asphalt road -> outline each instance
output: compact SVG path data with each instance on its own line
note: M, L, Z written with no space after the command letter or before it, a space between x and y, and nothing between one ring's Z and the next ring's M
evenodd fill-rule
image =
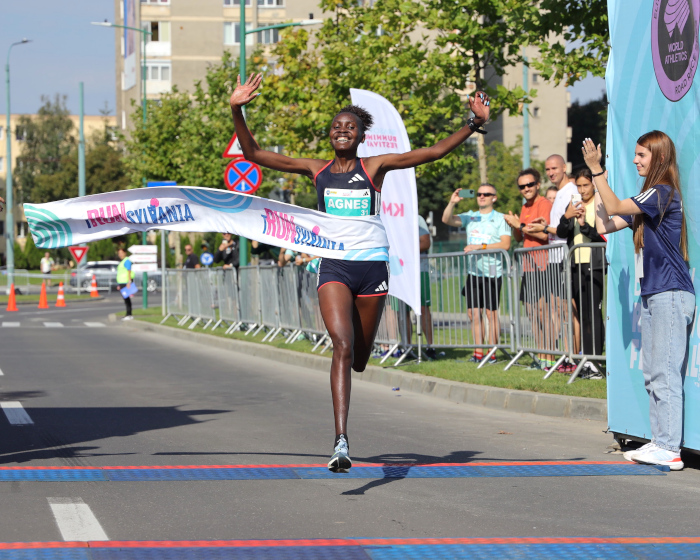
M0 467L11 472L35 472L37 467L62 467L65 472L98 472L88 467L259 465L324 465L331 454L334 434L328 380L325 374L179 341L129 328L128 323L109 323L106 315L124 309L115 297L101 302L76 303L63 310L42 311L24 307L17 313L0 312L0 401ZM87 540L181 540L383 538L614 536L696 536L700 480L697 459L688 456L685 471L653 476L519 476L420 478L349 478L342 475L312 479L64 481L13 480L0 482L0 542ZM559 461L586 462L621 462L622 457L606 448L613 442L602 423L523 415L455 404L362 382L354 382L350 420L350 450L354 463L487 463ZM24 411L33 424L14 424ZM75 527L85 532L85 539L75 538Z

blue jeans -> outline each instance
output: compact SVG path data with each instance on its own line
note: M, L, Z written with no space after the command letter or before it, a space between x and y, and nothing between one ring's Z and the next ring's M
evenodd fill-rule
M649 395L649 404L652 441L660 448L679 453L682 440L683 426L683 382L687 363L689 334L692 328L695 306L695 296L689 292L678 290L672 290L648 296L643 296L641 317L643 373L645 382L645 387Z

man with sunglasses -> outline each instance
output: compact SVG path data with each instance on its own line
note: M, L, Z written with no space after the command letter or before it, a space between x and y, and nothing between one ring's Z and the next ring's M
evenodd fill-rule
M541 231L533 231L533 225L543 220L549 222L552 205L551 202L540 194L541 175L535 168L521 170L516 181L525 202L518 217L511 212L504 219L512 229L516 241L523 241L523 248L537 248L548 244L548 235ZM546 283L543 278L548 262L546 251L536 251L523 260L523 275L520 292L520 301L524 303L531 321L536 344L544 348L545 325L550 321L545 312L545 289ZM552 357L540 353L533 365L544 368L550 363Z
M462 293L466 298L475 346L486 345L493 347L498 344L500 331L499 308L502 283L503 264L500 256L491 254L467 257L468 276ZM476 250L491 251L499 249L509 250L511 241L511 234L503 214L494 210L494 204L497 199L496 189L492 184L484 183L479 188L476 194L478 209L453 216L454 207L461 199L458 188L452 195L442 217L443 223L456 227L466 227L467 245L464 249L465 254ZM470 361L479 362L483 361L483 348L476 348ZM487 335L482 317L483 312L488 319L489 331ZM496 363L495 355L492 355L488 363Z

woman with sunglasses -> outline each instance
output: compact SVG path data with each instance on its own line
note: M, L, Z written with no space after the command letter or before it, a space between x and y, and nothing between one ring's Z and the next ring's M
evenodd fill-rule
M467 258L468 275L462 292L467 302L467 311L472 330L474 344L478 346L469 361L481 362L484 358L482 345L487 345L492 348L498 344L500 331L499 310L503 268L502 258L495 255L475 255ZM511 242L511 233L503 214L494 210L494 205L497 199L496 187L489 183L482 183L476 193L478 210L466 212L453 216L454 206L463 199L459 196L460 189L455 190L443 214L442 220L446 225L466 228L467 246L463 248L465 254L477 250L509 250ZM490 333L486 333L482 313L487 316ZM496 356L492 355L488 363L496 363Z
M639 463L668 466L672 470L681 470L684 466L680 453L683 430L683 382L687 364L688 342L695 311L695 294L687 263L688 257L686 228L675 146L664 132L652 131L641 136L637 141L634 160L639 176L645 179L639 195L621 201L611 189L601 165L601 149L588 138L583 143L583 155L596 187L596 227L600 234L613 233L628 227L632 227L636 258L635 274L641 285L642 308L641 313L642 367L645 385L649 398L649 409L652 440L637 450L625 452L625 459Z
M249 77L243 85L239 82L230 99L230 104L236 133L246 159L275 170L303 175L312 180L316 189L319 211L338 216L377 216L381 210L380 194L385 175L392 170L409 168L440 159L459 146L488 120L490 101L484 93L478 92L470 101L473 117L459 130L432 146L400 154L388 154L361 159L357 155L359 144L365 141L365 132L369 130L373 122L371 115L363 109L352 105L342 108L330 124L329 139L336 156L331 161L307 158L294 158L260 148L249 131L241 108L257 97L263 75ZM359 372L364 371L371 352L388 291L389 271L387 250L386 260L348 261L323 258L319 266L318 279L319 304L324 323L333 343L333 353L330 376L336 435L333 455L327 466L333 472L346 472L351 466L348 448L347 425L351 383L351 368ZM344 205L339 208L336 200L351 198L358 212L348 214ZM417 235L414 230L405 235Z

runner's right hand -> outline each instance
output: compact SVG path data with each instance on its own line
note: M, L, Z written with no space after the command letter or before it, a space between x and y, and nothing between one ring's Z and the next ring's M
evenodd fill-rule
M231 107L239 107L247 104L261 94L259 93L254 93L260 85L262 80L262 74L258 74L249 76L245 83L241 85L240 74L237 78L237 85L230 98L230 103Z

